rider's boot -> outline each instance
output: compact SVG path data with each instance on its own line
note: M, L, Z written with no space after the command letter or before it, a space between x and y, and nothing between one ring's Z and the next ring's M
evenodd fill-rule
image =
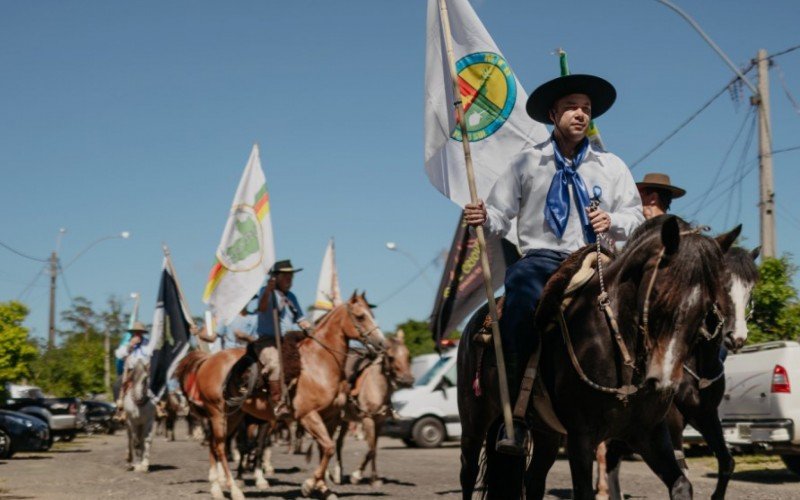
M515 418L513 421L513 428L514 434L513 439L509 438L504 422L500 426L498 439L495 446L496 451L509 455L520 456L526 456L525 442L525 438L527 434L527 427L524 421ZM519 393L519 371L516 353L507 353L506 366L507 379L510 398L510 403L513 408Z
M282 391L280 381L269 381L269 392L273 407L274 412L277 420L288 419L291 415L291 413L288 406L282 396Z

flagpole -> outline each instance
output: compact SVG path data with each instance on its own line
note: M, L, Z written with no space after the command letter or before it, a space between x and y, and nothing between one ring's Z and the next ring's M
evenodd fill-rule
M166 259L168 269L172 277L176 284L177 290L180 295L179 299L181 307L183 308L190 327L196 327L190 310L188 305L184 299L185 296L176 272L171 261L171 253L166 243L162 243L162 249Z
M482 225L475 228L480 251L482 272L490 312L492 333L498 369L498 380L500 388L500 397L507 438L511 441L515 440L511 406L505 363L498 323L498 317L492 284L491 273L484 232ZM457 80L457 76L446 0L439 0L440 16L453 88L454 104L461 133L461 141L463 146L471 203L478 204L478 198L470 148L468 132L464 118L464 111Z

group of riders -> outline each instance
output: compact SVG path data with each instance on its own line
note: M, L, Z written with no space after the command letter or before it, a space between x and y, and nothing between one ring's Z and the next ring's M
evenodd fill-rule
M272 266L266 283L259 292L241 311L239 315L227 324L218 325L212 350L247 345L246 354L234 365L229 378L232 398L246 396L256 382L251 373L251 367L259 365L261 378L267 383L267 387L277 418L283 418L290 414L280 383L280 363L276 340L276 330L282 332L299 331L310 333L313 325L307 320L295 295L291 290L294 275L303 268L294 268L290 260L280 260ZM132 326L115 352L120 368L121 387L117 400L117 407L122 408L122 400L129 386L131 369L138 360L148 361L150 354L146 326L137 321ZM169 392L178 391L178 382L172 378L168 385Z
M571 253L598 240L607 247L622 245L645 220L666 214L673 200L684 195L686 191L671 184L669 176L661 173L647 173L641 182L635 182L629 169L620 158L591 142L587 135L591 121L608 111L616 99L616 90L608 81L593 75L568 75L551 80L538 87L529 97L526 108L532 119L554 127L549 139L524 150L514 158L508 168L498 179L486 201L467 204L464 209L465 221L472 227L482 226L498 235L506 235L516 218L519 247L522 257L507 270L505 277L505 300L499 326L512 405L519 392L525 363L539 341L533 320L537 305L547 281ZM310 332L312 328L291 289L294 274L302 270L293 267L289 259L275 262L266 284L238 316L217 332L224 348L233 343L247 344L246 354L233 365L226 389L226 398L247 397L259 372L279 418L289 413L281 386L278 340L280 332L297 331ZM115 353L126 365L147 354L144 326L137 322L130 330L131 339ZM525 429L515 429L512 440L502 431L496 449L515 454L523 454Z

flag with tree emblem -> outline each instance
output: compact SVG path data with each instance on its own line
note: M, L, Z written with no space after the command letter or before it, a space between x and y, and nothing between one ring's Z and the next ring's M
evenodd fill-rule
M190 329L192 324L191 317L179 289L169 257L165 257L151 332L151 336L148 347L151 351L150 366L150 390L156 399L161 397L178 363L188 353Z
M261 163L257 143L253 148L235 194L226 225L216 253L216 260L209 275L203 298L218 321L226 323L232 320L259 290L275 260L275 254L270 212L269 194Z

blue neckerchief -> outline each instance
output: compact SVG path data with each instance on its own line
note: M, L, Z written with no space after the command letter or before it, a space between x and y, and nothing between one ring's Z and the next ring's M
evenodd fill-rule
M567 165L566 161L559 149L554 137L550 139L553 145L556 167L556 172L552 180L548 193L544 211L545 218L552 231L561 239L567 226L570 210L569 184L572 183L585 241L592 244L597 240L589 220L586 210L590 205L590 198L586 187L577 170L582 162L589 148L589 141L585 138L581 144L580 148L571 165Z

